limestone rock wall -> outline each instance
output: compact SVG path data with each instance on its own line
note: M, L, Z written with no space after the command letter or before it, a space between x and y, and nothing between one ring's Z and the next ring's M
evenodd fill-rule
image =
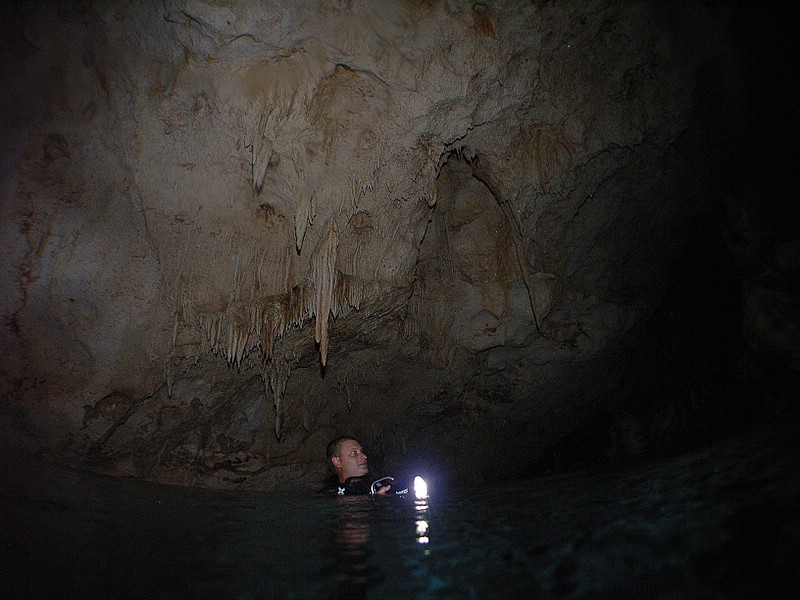
M613 353L634 325L661 300L669 272L708 206L710 185L701 127L694 122L698 89L714 94L736 91L697 78L708 65L727 67L726 8L682 3L582 1L565 2L357 1L272 2L169 0L165 2L49 2L17 5L3 35L2 186L3 425L6 438L98 470L189 484L275 488L309 485L320 475L323 446L336 433L352 432L371 445L375 464L441 458L443 471L481 473L502 458L441 455L504 434L512 447L533 455L565 428L591 414L598 401L617 385L623 368Z

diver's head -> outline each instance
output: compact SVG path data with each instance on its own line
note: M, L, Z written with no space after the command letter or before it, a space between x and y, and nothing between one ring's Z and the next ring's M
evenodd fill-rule
M343 482L350 477L366 475L368 471L368 464L367 457L358 441L354 438L349 436L343 436L333 440L328 444L326 456L336 472L340 483Z

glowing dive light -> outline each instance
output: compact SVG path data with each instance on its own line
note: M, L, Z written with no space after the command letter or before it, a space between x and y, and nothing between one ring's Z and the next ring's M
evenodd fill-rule
M418 499L424 499L428 497L427 484L421 476L415 476L413 485L415 497Z

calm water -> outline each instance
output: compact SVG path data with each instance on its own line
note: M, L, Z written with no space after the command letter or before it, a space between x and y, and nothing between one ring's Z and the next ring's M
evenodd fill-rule
M2 588L8 598L221 598L745 598L786 597L798 582L800 535L800 453L796 428L784 424L683 456L622 471L591 472L514 482L500 486L457 490L432 489L428 503L398 498L267 496L166 487L136 481L107 479L4 458L2 485Z

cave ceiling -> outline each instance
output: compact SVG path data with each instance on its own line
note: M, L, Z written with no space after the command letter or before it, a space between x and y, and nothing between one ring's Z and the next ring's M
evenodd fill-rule
M725 66L724 11L713 3L614 2L310 1L301 2L168 0L156 2L20 2L4 26L2 115L3 423L5 434L66 461L110 473L188 484L282 489L318 476L324 445L334 434L353 433L390 466L409 456L437 456L445 469L476 468L457 451L503 436L511 447L535 453L617 387L624 371L616 350L632 329L658 305L688 237L707 208L706 156L695 120L698 91L721 93L724 77L701 81L697 74Z

